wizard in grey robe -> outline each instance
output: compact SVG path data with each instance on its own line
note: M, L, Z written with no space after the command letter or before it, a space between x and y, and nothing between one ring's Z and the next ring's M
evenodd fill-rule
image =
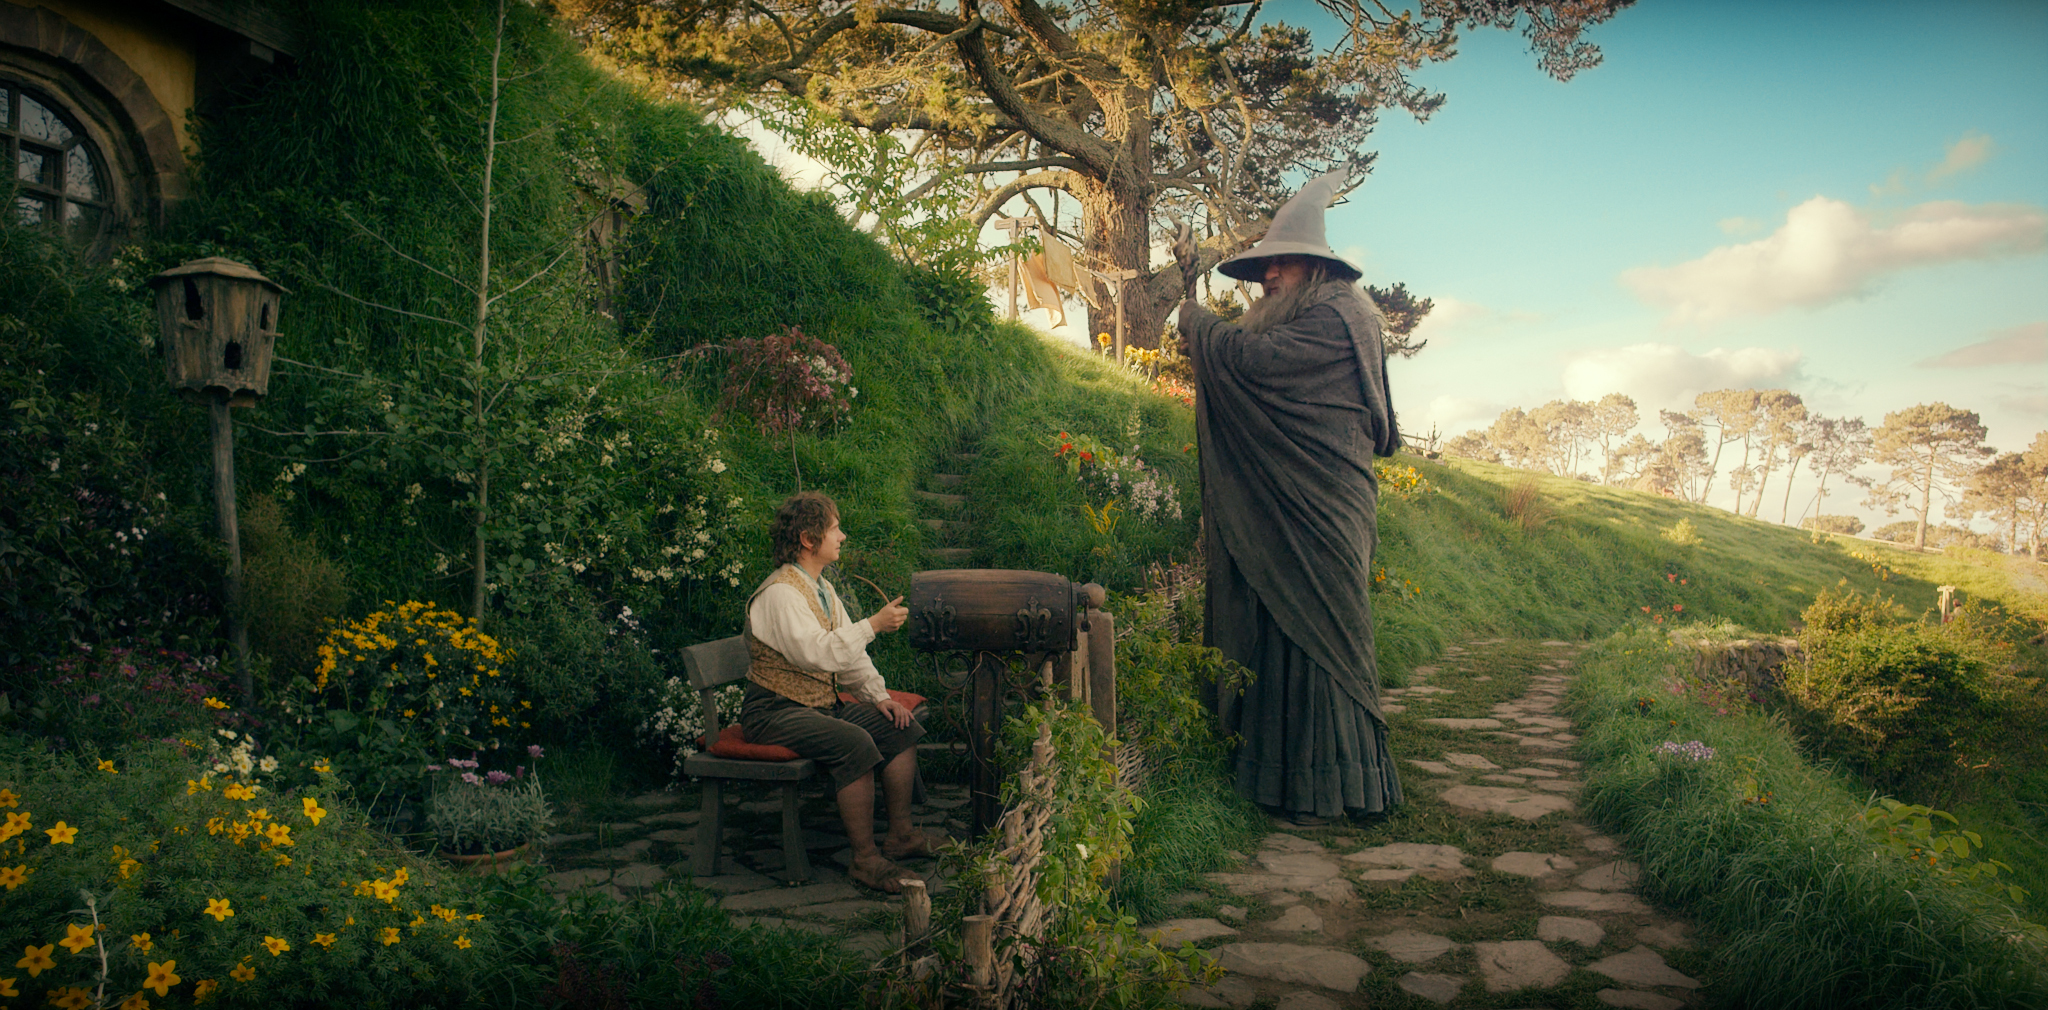
M1225 691L1218 704L1224 727L1242 737L1235 763L1237 789L1275 814L1309 825L1340 816L1370 817L1401 802L1379 695L1369 591L1377 535L1374 457L1391 455L1400 445L1385 372L1381 314L1355 283L1362 272L1333 253L1324 236L1324 213L1348 175L1340 170L1313 180L1280 210L1258 244L1217 266L1224 275L1263 284L1263 294L1236 324L1224 322L1191 297L1180 306L1179 325L1194 371L1207 565L1206 641L1256 674L1240 695Z

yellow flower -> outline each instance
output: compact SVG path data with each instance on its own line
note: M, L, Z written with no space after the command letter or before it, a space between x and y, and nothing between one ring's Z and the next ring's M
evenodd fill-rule
M62 1010L79 1010L93 1002L87 989L76 987L67 987L48 991L48 1000Z
M138 991L118 1004L118 1010L149 1010L151 1004L142 992Z
M4 841L24 832L31 826L31 815L26 812L7 813L5 825L0 825L0 841Z
M7 868L0 868L0 885L11 891L25 882L26 877L30 871L25 864Z
M148 962L148 976L143 984L145 988L154 988L160 997L167 995L169 988L180 983L182 979L175 972L176 960L168 960L162 963Z
M400 942L400 930L396 927L385 927L380 934L380 940L385 945L394 945Z
M76 828L68 826L65 821L59 820L54 828L44 830L50 838L50 844L75 844L74 840L78 832Z
M121 861L118 868L121 875L122 879L129 879L132 871L140 865L139 861L129 858Z
M409 870L402 866L395 870L391 878L394 885L403 885L409 882Z
M480 913L471 913L464 917L471 921L480 921L484 919L484 915Z
M450 908L445 908L437 904L430 905L430 912L445 921L453 921L459 914L456 909Z
M100 760L97 766L99 770L107 772L111 774L119 774L112 760Z
M291 949L289 944L285 939L265 935L263 945L274 958L282 953Z
M293 859L288 855L279 853L274 856L274 865L280 868L289 866L293 864Z
M209 833L215 835L219 834L226 829L227 823L223 817L216 816L209 819L207 826Z
M398 888L389 882L381 879L370 882L372 897L389 902L394 901L398 893Z
M238 966L229 972L230 976L238 981L247 982L253 980L256 974L255 970L246 963Z
M416 710L408 708L403 711L404 718L412 718L416 717Z
M210 791L212 787L210 781L210 775L204 775L198 780L188 780L187 785L187 795L194 795L200 790Z
M407 925L416 930L419 926L424 925L426 921L423 915L416 914L415 918Z
M17 979L11 978L0 979L0 996L11 997L17 997L22 994L15 988L14 983Z
M16 806L19 800L19 796L8 789L0 789L0 808L12 808Z
M210 696L204 699L204 703L207 707L219 710L224 710L230 707L228 704L215 697Z
M266 808L257 808L252 810L244 810L254 822L261 822L266 820L270 817Z
M265 829L264 834L271 844L276 845L290 846L295 844L290 835L290 827L281 823L273 822Z
M26 969L30 977L36 977L43 970L53 967L55 962L51 957L55 944L46 944L39 947L32 945L24 946L25 956L17 961L15 967Z
M304 815L314 826L318 826L322 818L327 815L327 811L320 806L316 798L306 796L302 801Z
M208 900L207 906L202 913L213 915L217 921L223 921L228 917L232 917L235 913L231 906L231 900L215 898Z
M151 934L146 932L131 935L131 943L137 950L147 953L153 949L153 940Z
M467 940L466 935L459 935L453 942L455 946L461 949L468 949L473 945L471 941Z
M82 953L84 949L94 945L94 928L89 925L67 924L67 936L57 943L75 955Z
M255 790L246 785L231 782L222 789L224 798L231 800L251 800L255 798Z
M329 949L336 941L336 934L330 933L318 933L311 942Z
M193 995L195 1002L206 1002L218 988L218 980L210 979L202 979L196 983Z
M329 761L323 758L313 765L313 770L319 774L328 774L332 773L332 767Z

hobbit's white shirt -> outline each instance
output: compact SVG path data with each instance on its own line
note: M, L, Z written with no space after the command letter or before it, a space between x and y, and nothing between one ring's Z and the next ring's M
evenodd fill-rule
M867 620L853 621L827 579L813 579L801 567L791 565L807 584L817 586L827 601L833 630L822 630L815 614L816 600L806 601L803 592L785 582L768 585L753 599L748 612L749 627L755 637L799 667L835 674L839 688L862 702L877 703L888 698L884 680L865 650L876 635Z

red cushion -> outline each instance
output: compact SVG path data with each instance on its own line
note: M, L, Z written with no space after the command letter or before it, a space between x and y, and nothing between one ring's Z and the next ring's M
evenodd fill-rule
M708 753L719 758L784 762L795 760L801 756L789 748L776 745L755 744L747 741L742 727L736 723L723 728L717 741L704 750ZM926 700L922 695L889 689L890 698L913 712ZM840 693L839 700L849 704L856 703L850 694Z
M747 743L742 727L735 724L723 728L718 740L707 749L708 753L720 758L783 762L795 760L801 757L794 751L783 746Z

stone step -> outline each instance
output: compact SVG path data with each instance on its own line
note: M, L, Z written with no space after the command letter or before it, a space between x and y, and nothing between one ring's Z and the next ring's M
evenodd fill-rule
M928 483L935 488L955 488L964 484L966 478L963 474L940 473L929 474Z
M943 536L951 536L964 534L972 529L972 524L967 522L934 518L918 520L926 529Z
M981 459L981 454L977 452L967 452L955 454L953 458L958 461L966 463L972 463Z
M956 566L963 565L971 560L973 553L972 548L930 548L925 551L926 557L936 562Z
M965 496L926 491L912 491L911 495L914 499L940 508L949 510L956 509L966 501Z

